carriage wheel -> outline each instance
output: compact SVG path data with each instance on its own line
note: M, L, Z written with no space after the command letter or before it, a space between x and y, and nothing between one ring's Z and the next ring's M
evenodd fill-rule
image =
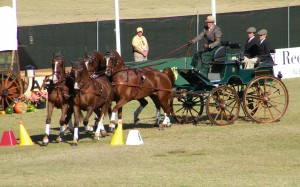
M14 102L15 98L18 98L22 93L23 95L23 89L22 82L19 77L19 76L9 69L2 69L0 72L0 95L1 105L2 109L6 109L4 108L8 106L13 102Z
M287 88L282 81L274 77L270 76L262 76L256 78L250 82L244 94L244 98L243 99L245 107L245 110L248 116L253 120L260 123L273 122L279 120L284 114L287 109L289 100Z
M227 125L231 124L237 119L239 112L240 107L240 103L239 98L236 92L233 88L226 86L221 86L212 90L207 99L206 108L206 112L211 122L217 125Z
M204 109L204 101L203 96L199 95L195 95L195 93L192 93L184 92L184 90L177 90L182 92L177 94L176 95L173 101L173 111L174 109L173 115L176 119L177 123L183 124L184 123L192 123L194 124L198 122L199 118L202 114Z

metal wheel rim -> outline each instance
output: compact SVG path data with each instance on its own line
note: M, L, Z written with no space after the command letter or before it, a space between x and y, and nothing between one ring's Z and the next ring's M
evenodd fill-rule
M243 101L245 106L245 110L248 116L254 121L261 123L270 123L279 120L283 116L287 109L289 100L287 88L282 81L274 77L270 76L263 76L259 77L250 82L245 91Z

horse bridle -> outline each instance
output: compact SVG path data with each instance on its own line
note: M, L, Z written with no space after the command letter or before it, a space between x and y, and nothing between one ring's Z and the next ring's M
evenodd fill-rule
M52 66L55 66L52 69L52 77L53 83L54 85L58 85L60 83L65 81L66 79L64 75L63 68L63 61L64 61L63 57L55 57L52 61ZM62 66L62 69L59 74L57 68L58 66L58 65Z

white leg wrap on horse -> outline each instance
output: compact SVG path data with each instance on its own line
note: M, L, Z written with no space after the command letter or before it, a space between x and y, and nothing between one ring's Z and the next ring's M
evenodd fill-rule
M74 139L78 140L78 128L76 128L78 127L74 128Z
M112 112L111 117L111 121L115 121L116 113L114 112Z
M97 133L95 134L99 136L101 130L105 130L103 123L104 119L104 115L102 115L102 116L99 122L98 121L98 126L95 133Z
M48 136L50 133L50 124L46 124L45 132Z
M64 134L66 129L64 125L60 127L60 133L63 134Z
M98 125L100 128L100 130L105 130L103 122L104 120L104 115L102 115L101 119L98 124Z
M165 117L163 123L163 124L170 125L171 123L170 124L170 119L166 114L165 112Z
M144 108L143 106L139 106L134 113L134 120L136 120L141 112Z

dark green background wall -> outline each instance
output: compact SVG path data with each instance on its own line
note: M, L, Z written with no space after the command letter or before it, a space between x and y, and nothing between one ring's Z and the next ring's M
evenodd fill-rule
M83 56L85 47L90 51L97 49L97 43L99 44L99 51L104 53L108 49L116 49L115 34L114 30L115 26L115 21L98 21L99 37L97 41L97 22L70 23L49 25L18 27L19 54L21 71L28 65L32 65L39 69L50 68L49 62L52 56L51 50L64 50L68 67L71 61L78 57ZM243 46L247 36L245 31L249 26L253 26L259 29L266 28L269 32L268 37L271 43L272 48L300 47L300 24L299 20L300 14L300 6L282 8L254 11L218 14L217 23L221 28L223 33L222 40L227 41L240 42ZM135 31L138 26L144 27L144 34L147 38L150 48L149 60L154 59L174 50L183 45L189 40L196 36L197 26L197 15L188 16L163 18L143 19L120 20L121 36L121 51L123 59L128 62L133 60L131 44L132 37L137 33ZM192 55L196 49L196 44L189 50L183 49L162 58L174 58L188 56ZM204 21L207 15L199 15L200 30L205 25ZM290 47L288 44L288 19L290 23L289 31L290 41ZM198 46L202 46L204 41L201 41ZM32 35L32 43L29 41ZM171 66L177 66L172 64Z

